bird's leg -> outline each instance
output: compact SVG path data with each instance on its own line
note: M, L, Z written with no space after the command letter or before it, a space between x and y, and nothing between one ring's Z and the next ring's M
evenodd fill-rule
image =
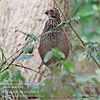
M41 78L46 69L46 67L41 73L41 75L38 80L39 83L41 80Z
M43 64L42 62L38 68L38 73L36 73L36 75L34 77L33 81L34 83L38 75L39 72L40 74L40 70Z

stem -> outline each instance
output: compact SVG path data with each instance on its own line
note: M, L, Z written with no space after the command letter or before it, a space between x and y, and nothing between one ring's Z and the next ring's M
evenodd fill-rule
M100 69L100 65L96 59L92 57L94 56L91 55L90 56L93 60L98 66Z
M84 42L80 37L72 25L69 23L70 28L71 28L76 35L77 37L81 42L84 47L85 47L85 43Z

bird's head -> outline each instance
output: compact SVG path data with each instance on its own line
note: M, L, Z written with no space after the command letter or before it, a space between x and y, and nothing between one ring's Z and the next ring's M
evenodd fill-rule
M53 19L60 18L60 14L58 10L56 8L52 8L52 9L47 10L46 9L45 14L48 15L49 19L55 18Z

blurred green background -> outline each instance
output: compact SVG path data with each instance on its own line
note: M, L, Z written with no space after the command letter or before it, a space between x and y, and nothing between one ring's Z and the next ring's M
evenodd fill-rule
M76 16L80 16L80 20L82 33L81 38L85 40L85 41L92 42L100 42L100 1L98 0L73 0L73 10L74 8L73 15Z

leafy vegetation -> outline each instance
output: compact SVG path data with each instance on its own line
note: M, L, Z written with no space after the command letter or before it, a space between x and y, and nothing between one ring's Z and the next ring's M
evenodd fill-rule
M35 99L37 96L39 100L48 100L51 98L56 99L60 99L81 100L100 100L100 5L99 0L73 0L73 11L73 17L70 21L66 22L67 21L63 22L56 27L55 30L59 29L61 27L72 24L72 22L76 22L76 25L80 23L81 27L81 29L80 33L77 33L75 29L71 26L72 30L76 35L76 37L71 40L71 43L73 47L77 47L78 44L78 48L74 49L72 53L73 53L73 55L76 60L68 61L64 60L65 56L59 49L55 48L48 52L44 58L44 62L47 62L53 56L54 56L58 59L57 63L49 65L47 70L46 70L41 74L42 78L47 72L51 72L50 73L43 81L36 84L30 84L26 83L26 81L20 70L16 69L14 64L13 63L13 62L22 60L26 60L32 57L32 52L33 54L34 47L31 43L38 41L38 39L34 34L30 33L29 32L26 36L25 41L27 41L26 45L19 50L18 55L13 59L12 59L11 63L8 63L8 59L6 58L2 48L0 48L1 55L0 60L1 60L0 67L0 87L1 99L4 100L5 97L8 100L9 96L7 95L11 95L14 99L15 98L19 100L26 100L31 97ZM94 67L95 73L91 74L87 74L86 71L90 70L92 65L91 62L93 62L96 64L92 66ZM76 66L76 62L82 62L82 64ZM76 38L80 39L79 40L78 43ZM76 70L78 66L79 68L80 66L79 70ZM85 44L82 47L81 43ZM91 58L94 59L90 62ZM98 69L96 68L98 65ZM79 60L77 58L78 56Z

